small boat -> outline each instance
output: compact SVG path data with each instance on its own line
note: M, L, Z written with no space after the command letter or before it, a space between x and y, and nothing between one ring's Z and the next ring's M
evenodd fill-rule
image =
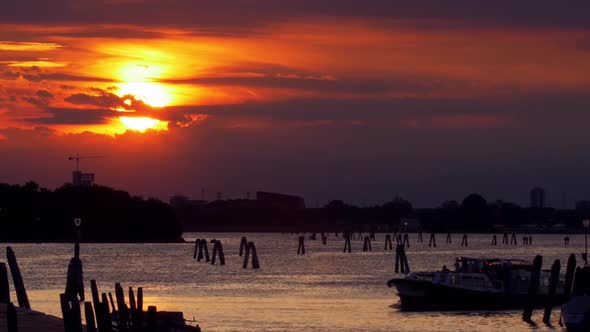
M394 278L387 283L389 287L396 286L399 296L402 310L472 310L476 309L485 310L520 308L529 300L528 293L532 264L523 260L509 259L484 259L465 257L461 257L456 259L454 272L444 267L442 271L426 272L413 272L402 278ZM542 304L547 296L549 283L550 271L541 271L540 283L536 303ZM563 281L560 277L554 299L556 305L563 303Z

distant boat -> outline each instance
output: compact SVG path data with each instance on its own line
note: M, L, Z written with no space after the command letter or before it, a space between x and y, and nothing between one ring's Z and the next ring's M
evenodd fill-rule
M522 308L529 298L528 293L532 264L522 260L508 259L484 259L461 257L456 259L454 272L445 268L441 271L409 273L405 278L394 278L387 283L390 288L393 284L397 288L402 310L450 310L499 309ZM550 275L550 271L541 271L540 283L536 302L542 305L547 295ZM563 280L559 280L554 301L558 305L563 302Z

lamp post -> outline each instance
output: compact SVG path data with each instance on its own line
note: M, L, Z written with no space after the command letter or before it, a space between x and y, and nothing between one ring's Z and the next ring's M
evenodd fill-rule
M585 252L584 257L585 265L588 266L588 262L587 258L588 252L588 229L590 225L590 219L584 219L583 222L583 224L585 232Z

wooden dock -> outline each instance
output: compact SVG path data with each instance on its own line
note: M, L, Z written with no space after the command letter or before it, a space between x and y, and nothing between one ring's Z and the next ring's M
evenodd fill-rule
M49 315L33 310L25 310L17 307L18 331L21 332L36 332L40 331L53 332L64 332L64 324L62 319L54 316ZM6 319L7 305L0 303L0 331L7 331L7 323Z

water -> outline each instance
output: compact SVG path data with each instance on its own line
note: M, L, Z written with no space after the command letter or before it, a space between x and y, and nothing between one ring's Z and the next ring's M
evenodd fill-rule
M145 305L156 305L158 309L182 311L187 319L195 317L204 331L480 331L530 331L531 327L520 320L521 311L408 313L400 311L395 305L398 301L395 290L386 286L386 282L394 276L393 270L394 252L383 252L385 234L378 234L371 253L362 253L362 241L353 241L353 254L342 254L343 240L330 234L328 245L322 246L320 240L314 241L306 240L307 255L297 257L297 236L284 234L244 234L256 244L261 266L260 270L242 269L242 258L237 255L242 234L219 233L197 235L208 239L216 238L222 241L226 258L226 266L212 265L192 259L194 244L83 244L81 253L88 296L90 279L97 279L100 292L114 292L114 282L121 282L123 286L144 287ZM460 247L461 235L455 235L452 244L445 244L445 235L438 235L438 248L429 248L426 233L424 243L416 243L417 235L410 234L411 246L407 252L412 270L440 269L444 263L451 267L456 256L519 258L530 260L537 254L543 255L545 268L549 269L554 259L560 258L564 270L569 253L584 251L584 235L572 235L569 248L563 246L563 235L535 235L532 246L490 246L491 235L470 235L468 248ZM60 316L59 295L65 288L67 265L73 253L73 244L11 244L18 258L33 309ZM542 312L536 311L533 320L539 322L538 331L561 331L544 327L541 321ZM185 239L193 242L197 234L186 233ZM553 324L557 326L557 308L553 314Z

